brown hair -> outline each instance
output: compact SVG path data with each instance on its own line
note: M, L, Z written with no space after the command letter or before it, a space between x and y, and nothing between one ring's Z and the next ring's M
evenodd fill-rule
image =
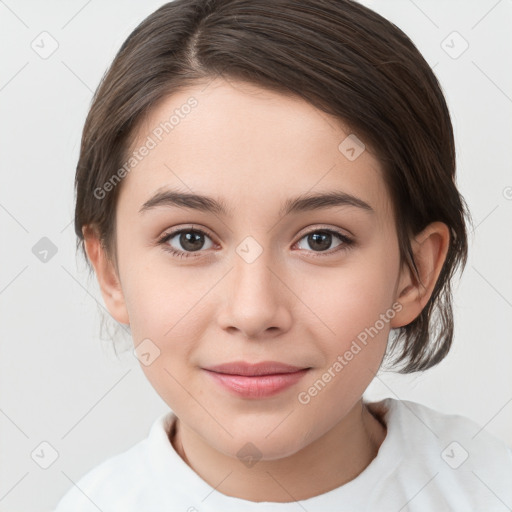
M295 94L322 110L337 117L374 151L381 164L394 208L401 260L417 273L409 240L434 220L446 223L451 233L447 257L430 299L420 315L408 325L396 330L387 352L393 354L400 348L392 364L403 363L399 371L403 373L427 369L441 361L449 351L453 336L453 320L450 282L457 266L464 267L467 259L466 206L455 185L455 147L449 112L438 81L429 66L410 39L391 22L355 1L345 0L176 0L162 6L138 25L123 44L97 89L84 127L75 183L76 191L75 231L85 256L82 227L89 224L95 227L108 256L116 266L115 225L115 207L121 184L99 197L97 192L112 178L123 164L138 124L160 100L178 90L219 76L247 82L285 94Z

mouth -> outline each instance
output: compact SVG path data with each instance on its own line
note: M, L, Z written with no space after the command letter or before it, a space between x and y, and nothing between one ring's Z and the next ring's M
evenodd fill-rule
M203 369L221 388L239 397L253 399L259 399L273 396L296 384L312 367L300 367L273 361L269 361L253 364L240 361L208 367Z
M237 362L226 363L205 368L205 370L217 373L244 376L258 376L284 374L294 373L303 370L310 369L310 367L300 367L273 361L266 361L258 363L249 363L242 361L235 361Z

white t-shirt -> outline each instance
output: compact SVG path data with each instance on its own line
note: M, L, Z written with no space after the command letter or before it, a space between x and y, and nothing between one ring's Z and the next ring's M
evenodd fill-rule
M512 509L512 449L486 432L471 420L458 415L446 415L416 403L388 398L368 405L378 413L387 426L387 434L375 458L355 479L333 490L299 502L280 503L270 502L254 502L231 497L216 491L188 466L173 448L168 435L176 417L171 411L158 418L151 427L148 437L121 454L111 457L90 471L60 500L54 512L172 512L176 511L185 512L356 512L360 511L383 512L434 512L455 511L502 512Z

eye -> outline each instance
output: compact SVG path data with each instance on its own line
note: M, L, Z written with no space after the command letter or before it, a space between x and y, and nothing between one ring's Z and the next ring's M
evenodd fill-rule
M205 248L205 237L210 240L210 245L206 244L206 249L210 248L213 244L207 233L199 229L186 228L174 231L163 235L157 242L163 246L165 250L178 257L195 257L188 253L201 252L201 249Z
M301 238L296 244L300 246L302 240L305 240L307 245L311 247L312 252L324 252L328 250L333 242L338 238L339 242L334 249L328 252L329 255L342 250L347 250L354 244L353 240L342 233L331 229L315 229L317 230L311 231Z
M194 252L201 253L201 249L209 249L214 245L210 237L205 231L195 228L185 228L166 233L158 240L158 244L162 245L164 249L169 252L174 256L181 258L195 257ZM347 250L356 243L352 239L340 232L330 229L316 229L303 236L296 244L299 248L304 249L301 245L302 240L306 240L306 244L310 246L310 252L317 253L328 253L325 255L330 255L339 251ZM329 250L330 246L336 239L340 242L332 250ZM205 244L205 238L211 242ZM323 254L319 254L315 256L323 256Z

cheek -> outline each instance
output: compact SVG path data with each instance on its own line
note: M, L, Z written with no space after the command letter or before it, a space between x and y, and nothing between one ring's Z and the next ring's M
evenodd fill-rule
M334 348L341 350L362 332L373 327L377 323L378 331L389 331L389 321L383 326L380 321L381 315L392 314L393 291L396 278L394 264L391 258L388 260L369 254L357 261L358 254L351 263L337 269L323 269L318 272L312 272L304 280L301 292L303 297L307 297L307 304L322 323L325 334L324 339L337 341Z
M308 277L304 285L308 290L306 295L312 301L307 303L322 321L317 331L323 335L316 334L316 342L324 357L324 364L308 385L313 385L315 389L311 389L313 395L320 390L328 402L332 399L336 403L351 403L359 398L378 370L386 349L391 322L395 314L393 307L393 288L396 277L395 255L391 248L387 254L376 245L374 250L357 253L346 267L335 269L323 274L319 272ZM319 407L324 400L320 398L312 408ZM313 396L307 393L306 401Z
M161 261L157 264L151 265L145 265L141 268L132 267L132 271L123 287L129 316L131 329L135 343L139 338L152 337L163 341L172 339L179 343L184 337L193 339L193 331L200 328L202 303L218 279L210 273L191 268L181 268L163 265Z
M318 419L317 429L325 429L345 415L359 399L378 371L387 346L390 324L395 312L392 308L392 295L389 290L389 276L384 265L380 266L374 262L373 267L362 266L357 272L354 266L345 276L341 272L336 278L328 280L329 292L311 295L314 299L312 308L319 312L322 321L329 329L323 328L324 335L316 337L317 348L323 352L324 364L314 372L301 388L297 401L306 413Z
M175 268L159 265L146 266L136 269L132 266L132 273L123 286L130 322L130 327L135 347L140 347L137 352L149 352L151 356L151 363L146 365L139 355L142 369L149 380L162 397L176 387L171 375L181 380L186 362L191 361L212 319L208 295L219 279L210 272L201 275L197 269ZM206 314L204 308L209 308Z
M139 274L140 278L130 283L127 304L133 341L144 374L160 397L174 410L180 410L186 406L189 396L186 392L187 372L185 365L190 360L202 337L204 319L201 310L200 298L205 295L205 283L199 283L195 280L178 279L177 272L164 277L151 270L147 270ZM145 360L143 353L149 353Z

